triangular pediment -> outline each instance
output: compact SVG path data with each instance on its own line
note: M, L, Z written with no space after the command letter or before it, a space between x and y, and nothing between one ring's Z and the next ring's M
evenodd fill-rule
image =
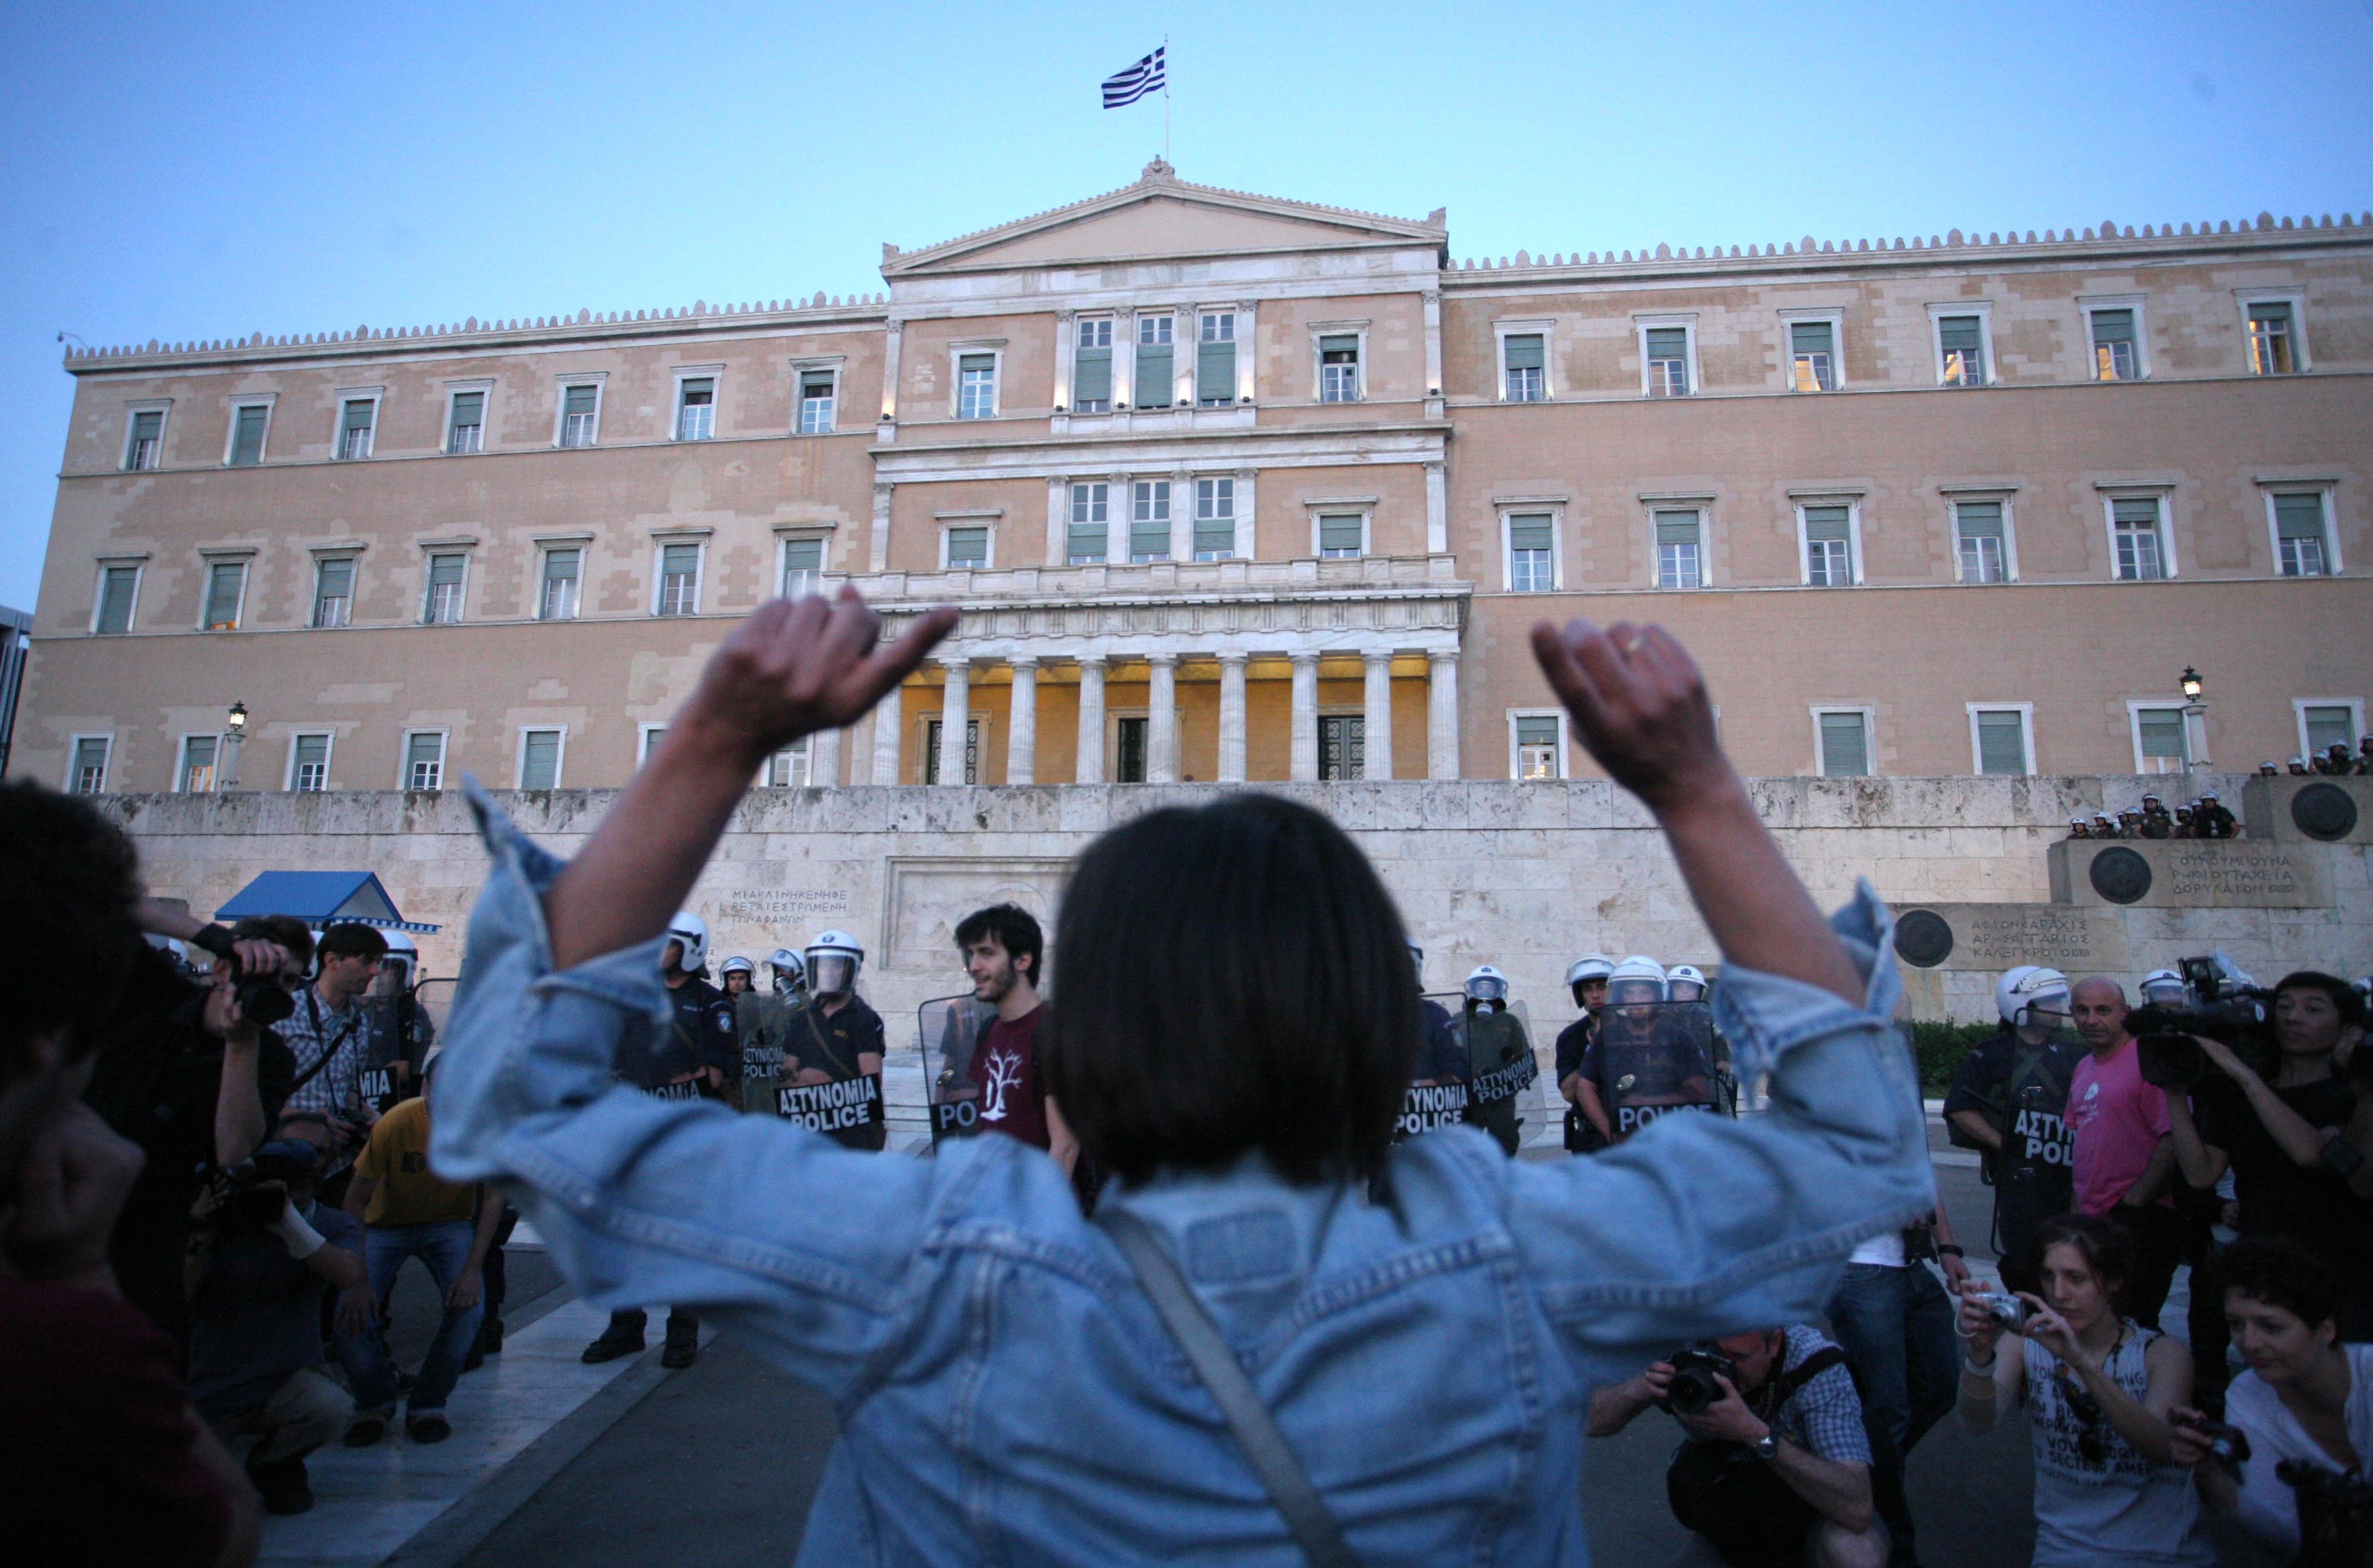
M886 277L1125 260L1407 246L1440 247L1446 240L1444 212L1421 222L1222 190L1182 181L1158 159L1139 181L1119 191L908 252L886 247L882 270Z

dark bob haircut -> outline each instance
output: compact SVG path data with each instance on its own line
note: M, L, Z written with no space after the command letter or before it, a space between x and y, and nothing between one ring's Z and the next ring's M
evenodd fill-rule
M2133 1272L2134 1246L2128 1232L2099 1216L2072 1212L2048 1218L2039 1228L2031 1245L2029 1270L2040 1273L2047 1251L2054 1246L2066 1245L2074 1246L2106 1290L2119 1293Z
M2293 1314L2310 1328L2334 1322L2339 1315L2344 1294L2342 1281L2332 1267L2303 1244L2288 1237L2266 1236L2243 1239L2222 1250L2215 1263L2215 1281L2217 1288Z
M993 938L1011 958L1018 973L1026 973L1034 986L1043 984L1043 933L1038 920L1026 910L1011 903L990 906L967 916L954 930L954 941L961 950L985 938ZM1025 965L1020 962L1025 955L1030 962Z
M1166 1166L1215 1169L1257 1148L1292 1183L1370 1178L1382 1169L1420 1036L1419 999L1399 914L1365 856L1319 812L1277 797L1241 793L1199 808L1158 810L1108 833L1086 850L1065 894L1055 933L1064 975L1046 1023L1048 1086L1085 1151L1099 1165L1134 1183Z

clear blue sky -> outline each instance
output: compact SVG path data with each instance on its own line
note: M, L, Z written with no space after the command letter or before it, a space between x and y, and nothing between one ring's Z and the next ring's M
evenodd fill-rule
M1175 162L1186 180L1411 216L1447 205L1455 255L1864 237L2373 209L2373 0L2255 4L1462 5L611 6L9 6L0 30L0 603L30 607L49 524L72 384L58 368L60 328L98 345L874 290L882 240L911 248L1128 183L1162 143L1160 103L1102 111L1095 84L1170 37Z

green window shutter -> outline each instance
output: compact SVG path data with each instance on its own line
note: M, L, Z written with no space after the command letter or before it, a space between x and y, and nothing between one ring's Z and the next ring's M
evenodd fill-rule
M267 407L251 405L239 408L234 415L236 420L229 461L232 466L256 465L261 460L269 412Z
M233 629L237 626L246 568L244 563L215 563L209 573L205 625L210 629Z
M823 564L824 542L817 538L791 539L786 542L784 555L785 568L789 571L820 571Z
M1694 510L1658 510L1654 515L1657 544L1695 544L1699 542L1700 514Z
M1160 408L1171 405L1175 395L1174 355L1172 346L1165 344L1159 345L1141 345L1138 348L1135 368L1135 404L1141 408Z
M483 425L485 396L485 392L467 392L454 394L451 407L451 421L454 427Z
M2133 343L2134 339L2133 311L2130 309L2098 310L2091 312L2092 336L2095 344Z
M1545 368L1544 336L1540 334L1510 334L1502 339L1506 369L1513 370L1537 369Z
M2159 517L2159 508L2157 499L2148 497L2115 498L2112 503L2113 520L2118 526L2157 528Z
M556 788L560 751L561 734L555 731L533 731L525 734L522 750L520 787L524 790L549 790Z
M1080 347L1076 350L1072 394L1076 403L1100 403L1110 401L1112 386L1112 351L1109 346Z
M2358 738L2355 733L2354 715L2351 708L2341 705L2312 705L2302 709L2307 745L2311 754L2322 753L2336 743L2348 746L2353 750Z
M1362 547L1362 519L1357 515L1322 516L1320 522L1320 543L1322 553L1340 550L1357 553Z
M1821 763L1824 777L1862 777L1869 774L1867 735L1863 714L1856 713L1825 713L1820 715Z
M1555 746L1558 742L1559 720L1553 716L1521 716L1516 720L1517 738L1520 746Z
M335 598L351 598L355 573L355 561L349 557L323 559L319 565L319 597L323 599Z
M2180 708L2144 708L2137 713L2137 728L2143 754L2145 758L2167 757L2182 759L2187 757L2183 714Z
M2286 329L2291 322L2291 308L2287 302L2270 301L2252 305L2250 309L2250 318L2252 322L2277 325Z
M1067 545L1067 556L1070 560L1083 563L1105 561L1108 551L1108 524L1102 521L1074 521L1070 525Z
M1845 541L1851 538L1851 508L1844 506L1811 506L1804 509L1805 529L1807 541L1837 540Z
M440 737L434 733L416 732L408 737L406 746L406 769L408 777L414 766L434 766L439 759Z
M1356 334L1324 334L1319 341L1319 346L1322 357L1341 356L1357 357L1359 340Z
M951 568L985 567L988 561L988 532L986 527L950 528L947 537L948 563Z
M430 556L428 582L432 587L457 585L463 580L467 557L460 554L439 554Z
M1523 514L1510 517L1508 525L1511 551L1549 550L1552 548L1551 518L1547 514Z
M568 416L590 415L595 413L599 388L589 385L569 387L565 390L564 414Z
M1236 394L1235 345L1233 341L1199 343L1198 346L1197 369L1197 397L1198 402L1233 402Z
M2022 715L2015 710L1981 711L1976 716L1980 772L1989 775L2023 775L2028 771Z
M696 544L681 544L664 545L662 558L662 573L666 576L693 576L697 570L699 548Z
M341 428L345 431L367 430L372 427L375 405L368 400L351 400L345 404L342 414Z
M546 580L574 579L579 577L581 568L581 552L577 547L551 549L545 552L544 576Z
M106 738L86 738L76 742L72 789L76 793L97 793L104 785L110 743Z
M96 631L101 634L122 634L130 631L137 578L137 568L104 568Z
M1981 322L1978 316L1953 316L1939 318L1938 330L1941 346L1947 353L1961 351L1975 355L1980 352L1981 345Z
M1792 322L1790 327L1792 353L1795 355L1834 354L1832 324L1825 321Z
M1647 355L1651 360L1682 360L1687 358L1687 332L1682 327L1650 328L1646 333Z
M134 416L132 429L132 444L135 449L143 443L156 441L160 438L164 416L161 411L137 412Z
M966 354L960 357L959 365L961 373L986 373L994 370L995 357L993 354L983 353L979 354Z
M2322 498L2320 493L2277 494L2274 501L2278 538L2285 540L2312 539L2320 542L2323 537Z
M2002 503L1989 502L1958 502L1955 509L1957 533L1963 538L1990 538L2000 540L2004 537Z
M681 393L684 404L690 405L697 405L714 403L715 381L713 378L689 378L681 382Z

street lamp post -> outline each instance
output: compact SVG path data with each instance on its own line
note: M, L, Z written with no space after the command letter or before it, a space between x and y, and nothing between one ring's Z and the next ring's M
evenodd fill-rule
M235 700L230 706L226 716L226 731L223 743L224 757L220 788L224 790L236 790L238 782L238 766L240 753L249 718L248 710L243 702Z
M2209 766L2204 720L2206 709L2203 697L2204 684L2196 668L2187 664L2180 679L2180 687L2185 699L2184 705L2186 765L2190 770L2204 770Z

